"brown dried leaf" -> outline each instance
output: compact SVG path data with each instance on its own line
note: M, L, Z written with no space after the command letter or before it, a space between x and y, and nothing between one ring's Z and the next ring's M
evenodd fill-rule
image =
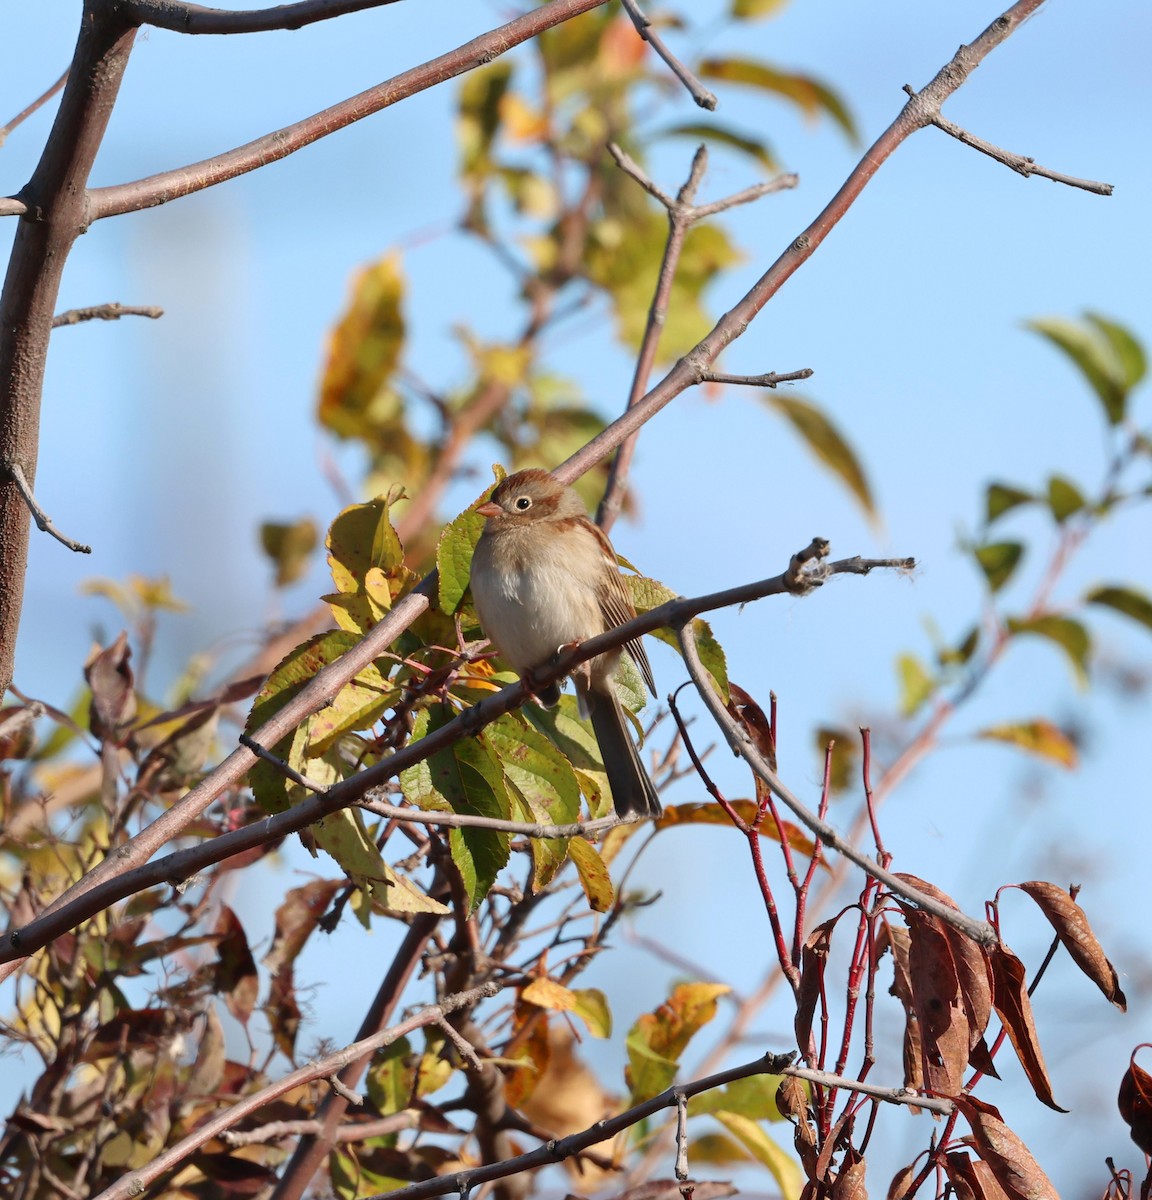
M730 701L727 706L729 713L743 725L760 754L765 758L772 770L776 771L776 752L775 741L768 717L756 701L743 689L729 680Z
M84 674L92 693L89 717L89 728L93 735L101 741L113 737L136 716L136 699L134 691L134 676L129 663L131 655L126 633L122 632L110 648L94 651L85 665Z
M1005 1123L995 1107L969 1095L956 1097L956 1104L971 1126L973 1135L962 1140L973 1147L988 1166L999 1185L1011 1200L1060 1200L1057 1191L1020 1139Z
M917 1018L909 969L910 936L907 930L885 922L881 925L877 951L879 955L886 947L893 953L894 978L890 993L900 1001L905 1011L905 1032L903 1044L904 1086L918 1092L924 1089L923 1058L923 1048L919 1022ZM912 1106L909 1111L919 1113L919 1107Z
M272 1033L278 1048L290 1061L294 1061L295 1042L303 1016L296 997L294 986L294 963L288 962L273 975L270 984L268 997L264 1010Z
M898 1171L892 1180L888 1188L886 1200L904 1200L908 1190L917 1173L916 1164L912 1163Z
M229 906L222 906L213 932L217 938L218 959L213 974L213 988L224 996L225 1003L233 1016L244 1025L248 1022L258 997L258 975L245 932L234 911Z
M1098 987L1110 1002L1126 1012L1126 998L1118 983L1117 972L1104 953L1083 910L1067 891L1045 881L1031 881L1019 884L1020 889L1033 898L1055 930L1060 940L1077 965Z
M831 1189L831 1200L867 1200L864 1159L855 1147L849 1147Z
M795 1027L797 1043L803 1053L809 1045L816 1006L821 996L824 971L829 952L834 920L829 920L818 926L807 939L802 950L801 977L797 1000Z
M1065 1112L1054 1100L1050 1080L1040 1047L1026 985L1026 974L1023 963L1001 942L988 950L994 981L994 1006L1005 1026L1017 1055L1039 1100L1056 1111Z
M1007 1195L996 1179L990 1166L985 1162L972 1159L967 1153L953 1152L945 1156L945 1168L949 1179L955 1189L957 1200L1008 1200Z
M908 967L913 1004L923 1044L923 1063L925 1086L935 1095L953 1097L961 1091L971 1042L971 1033L961 994L957 970L943 921L922 911L904 907L911 938Z
M274 974L295 960L326 910L332 898L342 885L342 881L318 879L288 891L283 902L276 910L274 936L270 949L262 962Z
M1131 1136L1136 1145L1147 1154L1152 1154L1152 1077L1135 1063L1134 1055L1121 1082L1118 1098L1118 1106L1122 1118L1129 1127Z

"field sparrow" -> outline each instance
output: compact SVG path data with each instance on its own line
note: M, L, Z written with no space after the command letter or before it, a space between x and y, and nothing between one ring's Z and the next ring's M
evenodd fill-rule
M471 592L484 632L507 663L522 677L550 661L563 645L587 640L636 616L621 577L616 556L606 535L589 520L579 495L542 469L527 469L506 477L477 511L488 518L471 564ZM601 752L616 812L620 816L657 816L661 811L659 796L643 767L612 682L622 654L616 649L584 663L573 673L581 715L590 718ZM653 695L656 689L645 651L638 639L625 645ZM535 691L538 699L549 708L560 700L559 683Z

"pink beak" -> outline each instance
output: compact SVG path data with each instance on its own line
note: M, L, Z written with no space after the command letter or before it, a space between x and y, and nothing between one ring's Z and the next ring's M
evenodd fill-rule
M475 510L477 513L486 517L496 517L502 514L503 510L499 505L491 501L489 501L479 506Z

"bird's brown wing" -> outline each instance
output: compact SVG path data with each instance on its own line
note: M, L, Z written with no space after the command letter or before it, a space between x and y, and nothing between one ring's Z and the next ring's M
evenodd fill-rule
M606 536L600 528L589 522L590 527L595 531L604 554L611 564L611 570L603 573L603 585L599 590L598 599L607 629L626 623L637 615L618 567L616 556ZM655 683L650 664L640 639L636 638L625 642L624 647L636 665L646 685L653 696L657 696Z

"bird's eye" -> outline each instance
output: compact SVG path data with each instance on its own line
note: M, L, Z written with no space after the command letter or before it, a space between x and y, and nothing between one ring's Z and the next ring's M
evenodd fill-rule
M514 503L517 510L523 512L530 508L532 504L532 500L527 496L519 496Z

